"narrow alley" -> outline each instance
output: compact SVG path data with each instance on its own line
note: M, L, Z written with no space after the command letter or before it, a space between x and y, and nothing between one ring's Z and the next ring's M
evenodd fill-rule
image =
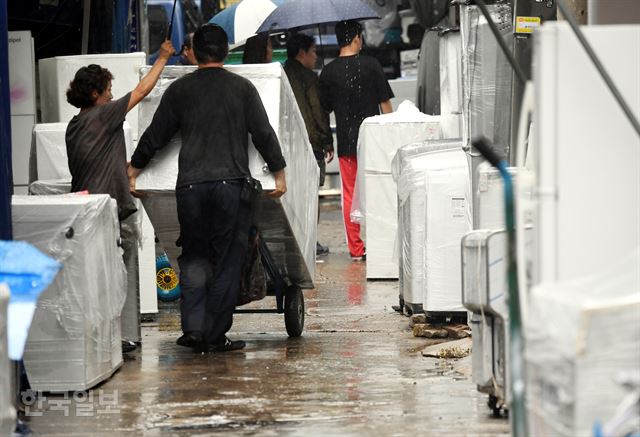
M471 355L459 361L423 357L421 351L430 344L428 339L412 337L408 319L390 308L397 300L397 281L365 281L365 263L350 262L343 240L338 201L324 201L318 239L331 247L331 254L319 262L315 289L305 291L306 309L305 332L301 338L288 338L280 315L237 315L230 337L247 340L247 349L223 354L198 355L174 343L180 333L177 304L166 304L156 322L144 324L142 349L126 356L124 365L113 377L92 391L104 401L94 400L86 418L73 412L82 402L81 396L67 395L68 405L62 395L46 395L42 400L43 416L30 416L29 425L36 435L80 436L92 429L91 436L108 435L210 435L224 432L239 435L452 435L508 435L508 420L491 418L485 396L478 393L471 381ZM273 305L272 297L251 305ZM30 408L38 415L40 411L35 404Z

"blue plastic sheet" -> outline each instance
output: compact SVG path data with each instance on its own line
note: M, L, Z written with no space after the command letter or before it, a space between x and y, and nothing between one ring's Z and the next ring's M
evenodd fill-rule
M52 283L62 265L26 242L0 241L0 284L4 283L9 287L10 295L7 323L9 357L13 360L21 360L33 316L39 295Z

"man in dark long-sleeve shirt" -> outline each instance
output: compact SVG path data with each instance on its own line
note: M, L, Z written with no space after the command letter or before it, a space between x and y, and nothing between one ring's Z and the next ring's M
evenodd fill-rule
M276 188L269 196L280 197L287 191L284 173L285 163L279 144L256 89L249 81L222 68L228 49L227 35L219 26L205 25L193 35L193 46L199 69L177 80L167 88L150 125L143 135L132 157L129 169L130 187L135 192L135 179L157 151L166 145L178 130L182 137L176 193L182 252L179 260L183 298L181 306L183 336L178 339L178 344L193 347L198 351L227 351L244 347L244 341L230 341L225 334L230 329L237 297L242 267L246 256L250 221L250 205L241 195L246 178L250 176L248 165L248 134L275 176Z
M322 107L319 95L319 78L313 70L317 60L316 47L313 37L300 33L290 34L287 40L287 51L288 59L283 66L293 91L299 108L304 120L309 139L320 170L320 188L325 184L326 163L331 162L334 156L333 139L329 119L329 115ZM329 253L329 248L324 246L317 242L316 249L316 255L325 255Z

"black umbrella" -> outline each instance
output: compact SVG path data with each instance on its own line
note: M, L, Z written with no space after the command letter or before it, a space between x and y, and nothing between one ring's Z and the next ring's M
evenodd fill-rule
M275 32L314 26L323 24L349 20L359 20L380 18L377 12L360 0L291 0L286 2L274 10L266 19L260 27L257 32Z

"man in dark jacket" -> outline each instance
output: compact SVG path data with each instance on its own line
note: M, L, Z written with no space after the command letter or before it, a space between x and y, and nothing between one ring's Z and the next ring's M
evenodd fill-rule
M182 253L179 259L182 299L181 308L183 336L178 339L178 345L193 347L200 352L218 352L244 348L244 341L230 341L225 335L231 327L239 288L242 268L247 254L250 223L250 202L245 195L246 180L250 175L248 164L248 134L275 176L276 188L269 196L280 197L286 192L285 165L277 137L271 126L257 90L248 80L224 69L223 62L228 52L228 37L220 26L208 24L197 30L193 37L193 47L198 64L197 70L177 80L167 88L150 125L143 135L132 157L129 169L130 189L135 192L135 179L158 150L165 146L177 131L182 139L176 188L176 195Z
M329 115L322 107L319 96L319 79L313 70L317 60L315 40L309 35L294 33L287 39L287 52L288 58L284 65L285 70L304 120L310 142L312 146L320 171L320 186L324 185L326 170L326 162L331 162L334 156L333 139L329 121ZM317 255L325 255L329 253L329 248L317 243Z

